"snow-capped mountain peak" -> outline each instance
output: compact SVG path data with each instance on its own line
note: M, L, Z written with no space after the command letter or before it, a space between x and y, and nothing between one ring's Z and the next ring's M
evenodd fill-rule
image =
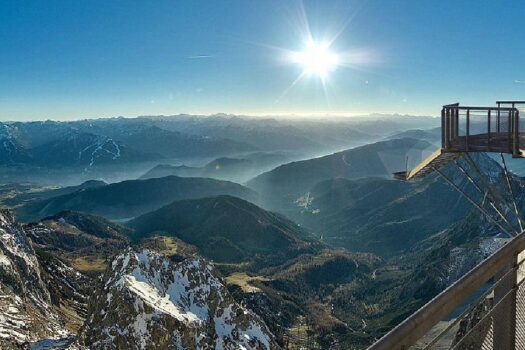
M189 258L177 263L172 262L164 255L145 249L138 251L130 248L114 259L104 278L104 283L90 307L86 325L81 338L90 340L94 349L118 346L133 349L145 349L151 347L181 349L272 349L278 348L274 341L274 337L260 318L235 302L219 278L215 276L212 267L203 260L196 258Z

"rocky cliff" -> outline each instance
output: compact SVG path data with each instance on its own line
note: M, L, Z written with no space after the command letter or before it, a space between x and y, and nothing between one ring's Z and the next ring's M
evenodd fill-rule
M260 318L235 302L219 279L215 276L212 268L204 260L191 258L175 263L165 256L148 249L136 250L130 248L122 254L116 257L104 275L103 282L92 298L89 307L87 320L79 338L80 343L87 345L94 349L265 349L278 349L273 336Z

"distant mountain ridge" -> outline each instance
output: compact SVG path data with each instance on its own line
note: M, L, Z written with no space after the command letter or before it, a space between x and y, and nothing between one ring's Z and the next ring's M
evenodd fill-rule
M173 176L141 180L130 180L98 187L84 189L67 194L39 201L31 202L16 209L17 215L24 221L33 221L43 217L52 215L64 210L70 210L84 212L98 215L111 219L128 219L159 208L175 200L181 199L207 197L215 195L228 194L254 201L258 200L256 192L233 182L202 178L185 178Z
M439 126L439 118L420 117L396 115L377 115L357 116L349 118L326 117L314 118L303 118L269 117L253 118L230 115L218 115L203 117L187 115L169 116L143 117L153 124L168 130L173 130L200 135L227 138L252 144L262 150L306 150L318 152L332 152L337 149L343 149L357 146L376 141L387 135L409 129L420 128L427 128ZM381 128L376 127L380 122Z
M412 129L400 132L397 132L391 135L387 136L387 140L388 139L413 138L428 142L437 146L440 146L441 142L441 128L434 128L432 129Z
M48 122L30 122L0 123L0 160L10 164L17 164L34 165L48 167L66 166L75 167L90 167L108 164L152 161L150 160L178 157L186 158L195 156L208 157L212 155L223 155L257 150L253 146L225 139L220 139L184 134L180 132L164 130L154 126L145 126L140 124L135 127L128 127L124 125L111 129L106 126L94 127L100 124L95 122L86 125L81 122Z
M5 131L0 137L0 158L9 164L23 164L50 167L72 166L77 167L89 167L111 163L121 163L142 161L153 158L159 159L163 158L159 154L151 153L131 148L119 141L109 137L80 131L58 123L44 123L35 122L31 123L24 123L2 124Z
M339 177L343 178L352 179L371 177L391 178L392 172L402 170L406 167L407 157L409 157L409 167L416 164L435 149L428 142L407 138L379 142L359 147L317 158L294 162L280 166L275 169L258 176L247 183L248 187L253 188L264 196L270 208L279 207L279 202L283 200L295 200L296 196L302 194L309 188L319 182Z
M200 167L194 167L183 165L178 165L160 164L151 169L139 178L143 179L163 177L173 175L187 177L206 177L239 182L243 182L263 172L290 161L290 157L277 153L268 153L259 152L240 155L236 158L228 157L223 157L217 158Z

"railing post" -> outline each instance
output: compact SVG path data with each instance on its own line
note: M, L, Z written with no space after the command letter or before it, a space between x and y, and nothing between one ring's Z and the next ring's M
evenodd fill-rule
M445 111L445 147L447 150L450 149L450 108L447 107Z
M450 129L449 133L450 141L451 145L454 139L455 135L455 110L451 108L449 116L450 124Z
M446 131L445 112L445 107L443 107L441 113L441 123L442 141L442 148L445 149L446 147Z
M518 157L520 156L519 143L519 113L517 110L513 110L514 120L514 127L513 125L514 130L513 151L513 155L514 157Z
M497 103L498 108L497 113L497 124L496 129L497 127L497 133L499 137L500 129L500 102Z
M469 143L470 125L470 111L471 110L467 109L466 114L466 126L465 145L465 149L467 153L469 150Z
M508 110L508 145L509 153L513 153L512 150L513 145L512 142L512 125L513 127L512 111L510 110Z
M517 254L514 254L512 261L507 267L502 270L496 280L500 277L503 278L494 290L494 305L500 302L498 309L494 311L493 325L494 333L493 339L494 349L503 350L514 350L516 337L516 298L517 276Z
M456 125L456 132L454 133L454 137L456 140L459 136L459 108L456 108L456 113L454 113L454 122Z
M492 110L488 109L488 118L487 132L488 134L487 145L489 152L491 149L491 111Z

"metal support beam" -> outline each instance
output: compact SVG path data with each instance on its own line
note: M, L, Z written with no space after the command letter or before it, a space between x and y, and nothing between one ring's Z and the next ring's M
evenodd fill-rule
M468 153L465 153L465 158L470 167L475 171L479 178L482 182L484 186L488 191L492 201L497 209L498 213L505 222L511 227L511 231L517 234L520 232L515 229L510 221L504 213L503 209L501 207L498 203L504 203L509 209L510 207L506 200L492 184L486 178L481 172L476 165Z
M488 199L491 206L496 212L510 228L509 232L515 232L513 225L511 224L509 220L504 213L503 209L496 203L494 198L489 195L489 191L483 191L479 185L475 181L461 165L458 161L454 161L456 165L465 176L466 176L470 183L474 185L477 190L482 196L482 200L479 206L483 207L488 195Z
M454 189L469 202L476 208L490 221L499 228L502 232L506 234L510 237L514 236L508 231L498 222L483 208L479 205L469 196L465 193L451 180L442 172L438 169L434 167L434 171L435 171Z
M513 204L513 208L519 224L521 233L524 229L524 226L523 221L519 212L517 204L512 185L506 164L506 162L502 153L500 153L500 157L502 162L504 173L506 180L507 185Z

